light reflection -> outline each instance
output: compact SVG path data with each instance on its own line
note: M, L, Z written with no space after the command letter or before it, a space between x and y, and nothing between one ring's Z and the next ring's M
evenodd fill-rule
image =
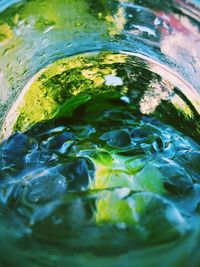
M153 113L160 104L161 104L162 100L169 100L171 95L172 95L174 87L166 81L161 82L163 83L158 83L153 81L149 86L148 90L145 93L143 97L140 102L140 112L147 115Z
M183 112L187 117L191 118L193 117L193 113L190 108L178 95L174 95L171 99L171 101L177 109Z

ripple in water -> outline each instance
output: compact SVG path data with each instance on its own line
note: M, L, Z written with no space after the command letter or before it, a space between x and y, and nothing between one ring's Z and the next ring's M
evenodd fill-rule
M184 252L194 249L198 241L198 223L200 182L199 115L199 97L193 89L175 73L163 66L141 55L124 52L114 52L92 52L58 60L38 73L26 86L12 107L5 120L2 135L4 139L0 145L1 157L0 167L1 185L0 191L1 213L1 233L3 252L13 251L13 262L17 260L18 264L26 264L34 259L34 266L58 264L62 266L78 264L74 266L88 266L89 262L96 266L110 266L115 258L115 266L123 266L124 262L129 266L133 260L136 266L153 266L162 262L164 266L183 266L190 255Z

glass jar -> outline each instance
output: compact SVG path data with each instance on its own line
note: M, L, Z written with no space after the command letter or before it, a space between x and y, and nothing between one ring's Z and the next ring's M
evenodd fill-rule
M1 229L0 234L2 242L0 257L3 266L19 265L48 266L127 266L199 266L198 245L199 247L200 153L199 145L200 137L200 10L199 1L170 0L165 2L158 0L100 0L95 2L91 0L44 0L24 1L0 0L0 70L1 88L0 93L1 151L0 174L1 179L0 196Z

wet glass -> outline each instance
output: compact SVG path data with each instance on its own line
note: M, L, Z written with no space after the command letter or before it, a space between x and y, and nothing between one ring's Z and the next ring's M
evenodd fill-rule
M0 266L110 266L129 266L198 267L200 263L198 250L200 239L199 219L200 187L200 5L199 0L172 0L168 1L154 0L75 0L33 0L21 1L0 0L0 139L0 237L1 243Z

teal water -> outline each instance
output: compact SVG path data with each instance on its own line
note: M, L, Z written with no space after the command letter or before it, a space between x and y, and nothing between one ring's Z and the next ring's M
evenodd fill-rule
M24 1L5 10L1 15L2 24L0 44L1 54L0 64L3 68L1 101L2 139L0 146L0 237L1 243L0 266L129 266L198 267L200 262L198 250L199 244L200 159L199 138L200 125L199 108L198 49L199 23L196 17L198 9L193 10L194 6L187 6L187 13L183 13L186 7L170 1L163 7L159 1L130 2L126 1L101 1L95 5L92 1L64 2L60 0L49 4L48 9L46 1ZM194 48L191 52L185 41L189 35ZM188 33L191 29L195 30L194 35ZM38 46L39 40L44 46ZM56 3L58 8L53 12Z

